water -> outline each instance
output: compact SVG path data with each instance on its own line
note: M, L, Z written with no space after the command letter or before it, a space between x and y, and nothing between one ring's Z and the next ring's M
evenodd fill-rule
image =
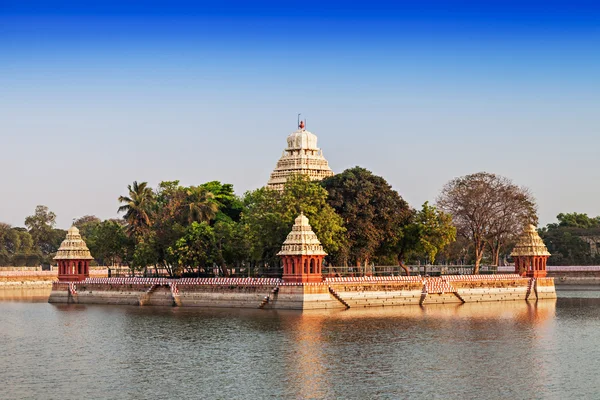
M537 399L600 398L600 384L595 376L600 372L600 290L559 291L559 301L493 303L390 308L306 313L265 310L194 309L115 306L49 305L41 295L11 302L6 294L0 302L0 376L3 382L0 398L70 399L81 398L112 399L140 399L155 398L192 399L347 398L351 399L446 398L520 398Z

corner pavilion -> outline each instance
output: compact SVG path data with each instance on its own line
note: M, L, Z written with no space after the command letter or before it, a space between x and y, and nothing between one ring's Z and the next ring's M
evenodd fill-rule
M85 242L82 238L77 227L73 226L68 231L65 239L61 244L54 259L58 264L58 279L65 282L74 281L81 281L89 277L89 264L93 259Z
M281 250L277 255L281 257L283 262L283 279L286 282L303 283L314 283L323 281L322 274L322 267L323 259L327 254L323 249L322 245L310 226L308 218L302 213L296 219L291 231L288 235L283 245Z
M531 277L535 278L542 277L546 277L547 273L546 268L547 261L550 255L551 255L537 231L535 225L528 225L518 239L516 245L511 254L515 262L515 273L525 277Z

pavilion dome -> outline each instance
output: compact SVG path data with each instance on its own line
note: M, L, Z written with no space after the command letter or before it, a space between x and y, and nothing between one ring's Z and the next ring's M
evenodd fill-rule
M523 232L519 237L516 245L511 253L511 257L530 256L549 256L551 255L537 231L535 226L530 224L525 228Z
M55 260L92 260L93 258L85 242L82 238L77 227L73 226L68 230L65 240L61 244L54 259Z
M315 233L313 231L306 216L302 212L296 219L291 231L284 242L281 250L277 255L281 256L286 255L312 255L323 256L327 255Z

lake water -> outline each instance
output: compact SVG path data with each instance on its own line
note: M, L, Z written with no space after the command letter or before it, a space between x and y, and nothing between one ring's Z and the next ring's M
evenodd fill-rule
M305 313L268 310L193 309L110 306L52 305L46 303L47 292L0 294L0 399L65 399L87 398L104 399L267 399L271 398L388 399L412 398L545 399L600 398L600 288L577 288L573 290L559 290L559 300L534 303L515 302L387 308Z

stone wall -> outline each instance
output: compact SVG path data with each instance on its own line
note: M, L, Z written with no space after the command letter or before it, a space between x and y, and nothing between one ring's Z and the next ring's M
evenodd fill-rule
M422 293L423 284L419 282L384 282L380 283L337 283L330 285L338 294L351 308L358 307L389 306L402 305L419 305Z
M438 278L428 278L425 286L423 282L394 281L378 282L346 282L303 284L180 284L175 281L164 281L160 284L142 283L131 284L87 283L54 283L50 301L55 303L106 304L117 304L161 306L293 309L301 310L316 309L335 309L449 303L461 303L518 300L533 300L545 298L556 298L553 278L539 278L535 280L525 278L503 279L493 279L447 280Z
M57 280L57 272L49 271L0 271L0 282L11 282L15 283L22 282L51 282Z
M58 280L58 271L24 270L14 270L8 271L0 268L0 283L5 282L11 282L15 284L19 283L28 284L32 282L50 282ZM101 269L90 270L90 277L106 277L108 273L107 270Z
M194 307L213 307L236 308L259 308L264 298L269 295L276 286L270 285L177 285L179 293L179 299L181 306Z
M0 266L0 271L4 272L9 271L42 271L42 267L40 266L31 267L21 266L2 266L1 268Z

